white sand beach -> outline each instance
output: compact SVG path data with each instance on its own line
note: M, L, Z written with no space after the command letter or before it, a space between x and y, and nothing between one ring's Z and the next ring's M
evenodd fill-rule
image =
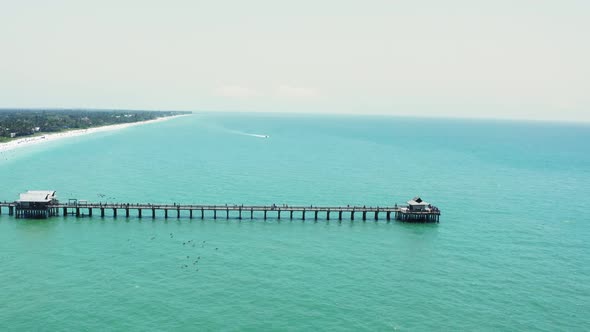
M42 134L37 136L27 137L18 139L4 143L0 143L0 152L2 152L37 144L72 137L91 134L94 133L122 129L134 126L165 121L184 116L188 116L191 114L182 114L178 115L158 118L150 120L137 122L120 124L97 127L86 129L81 129L55 133Z

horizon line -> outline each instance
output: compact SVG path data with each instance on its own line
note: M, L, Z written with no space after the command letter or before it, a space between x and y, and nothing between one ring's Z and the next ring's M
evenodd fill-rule
M315 115L326 116L356 116L406 118L425 119L458 120L474 120L487 121L518 122L548 123L567 124L590 125L590 119L581 119L577 120L565 119L559 119L512 117L472 116L442 115L425 115L403 114L380 113L376 112L372 113L338 112L321 112L323 111L307 112L279 111L249 110L230 110L226 109L220 110L199 110L177 109L151 109L129 108L107 108L85 107L0 107L0 111L37 111L41 110L56 111L72 111L76 110L87 111L124 111L137 112L141 111L148 112L190 112L194 114L203 113L219 113L230 114L234 113L245 114L262 114L285 115L298 115L311 116Z

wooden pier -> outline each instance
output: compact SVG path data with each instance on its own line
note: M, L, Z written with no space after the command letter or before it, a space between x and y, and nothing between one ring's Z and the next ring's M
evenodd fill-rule
M269 219L334 220L341 220L345 219L354 220L395 220L411 222L439 222L440 211L438 209L431 211L410 211L408 207L332 206L248 205L223 205L161 204L139 203L132 204L124 203L65 203L49 204L43 209L36 209L20 208L18 202L0 202L0 213L8 212L9 215L14 215L18 218L44 218L61 215L65 216L86 217L98 216L102 217L111 216L115 218L121 216L143 218L153 218L162 217L166 218L235 219Z

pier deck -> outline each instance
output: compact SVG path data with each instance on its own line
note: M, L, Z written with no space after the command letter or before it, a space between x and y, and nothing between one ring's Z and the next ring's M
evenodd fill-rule
M18 218L42 218L61 214L65 216L73 215L77 217L90 216L97 212L102 218L106 215L105 211L109 211L112 217L116 217L122 212L125 217L156 217L199 218L251 219L260 218L284 219L343 220L344 218L352 220L382 219L389 220L393 219L405 221L422 222L439 222L440 210L433 211L409 212L404 207L340 206L318 206L262 205L223 205L163 204L137 203L130 204L126 203L79 203L75 204L63 203L46 205L49 213L45 214L17 209L17 202L0 202L0 214L3 208L8 210L9 215L14 215Z

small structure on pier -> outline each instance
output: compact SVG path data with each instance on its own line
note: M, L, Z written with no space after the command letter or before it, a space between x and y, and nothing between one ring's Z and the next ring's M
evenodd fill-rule
M401 207L396 213L396 219L401 221L416 222L439 222L440 210L436 207L424 201L419 197L415 197L407 202L408 206L406 207Z
M419 197L414 197L413 199L408 201L407 203L410 211L421 212L427 211L428 207L430 204L424 201Z
M56 195L56 191L46 191L30 190L25 193L20 194L19 198L15 203L15 212L17 218L46 218L52 216L57 215L57 208L51 206L59 203Z

